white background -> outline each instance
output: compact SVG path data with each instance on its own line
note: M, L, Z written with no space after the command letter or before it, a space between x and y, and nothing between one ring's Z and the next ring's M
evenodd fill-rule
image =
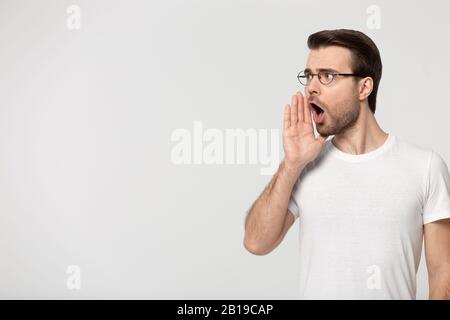
M281 129L284 106L299 87L295 76L305 65L308 52L306 41L309 34L324 29L347 28L360 30L370 36L381 50L383 69L375 116L383 129L424 147L433 148L448 162L450 155L448 117L449 55L450 3L446 1L241 1L99 1L8 1L0 0L0 298L49 298L72 299L84 298L209 299L295 299L298 291L298 220L279 247L267 256L254 256L243 248L243 218L245 212L272 177L260 174L260 165L174 165L171 159L171 151L175 144L170 138L174 130L184 128L192 132L194 120L202 121L204 128L214 128L223 132L228 128ZM72 264L81 268L81 289L69 291L67 268ZM417 299L426 299L429 293L423 256L418 276ZM72 31L67 25L69 5L77 5L81 10L81 29ZM367 9L371 4L380 7L380 29L369 29Z

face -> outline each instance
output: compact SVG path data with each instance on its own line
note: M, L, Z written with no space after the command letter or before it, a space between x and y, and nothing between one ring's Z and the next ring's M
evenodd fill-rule
M314 76L308 86L305 87L305 94L308 101L317 103L325 111L323 121L319 123L316 122L316 130L323 136L328 136L342 133L349 128L355 125L360 113L360 104L357 78L351 77L335 76L333 80L330 84L324 85L320 82L317 76ZM310 51L306 68L315 74L321 69L330 69L340 73L352 73L351 62L351 51L346 48L335 46L329 46Z

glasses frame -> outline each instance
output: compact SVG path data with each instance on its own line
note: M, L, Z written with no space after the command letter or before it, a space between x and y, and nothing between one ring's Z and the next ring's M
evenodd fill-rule
M312 76L311 80L309 82L306 80L306 84L302 83L300 79L302 78L306 79L305 70L303 70L298 73L297 78L300 84L304 86L308 86L310 82L316 75L318 78L320 83L324 85L328 85L331 84L334 80L336 76L347 76L362 77L360 78L365 77L365 76L359 73L342 73L330 71L320 71L317 73L307 73ZM330 82L326 83L322 82L320 74L324 75L324 73L333 75L333 77ZM303 73L303 77L301 77L302 72Z

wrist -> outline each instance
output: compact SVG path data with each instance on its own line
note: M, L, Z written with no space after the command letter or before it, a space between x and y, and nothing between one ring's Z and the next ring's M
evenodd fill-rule
M285 158L284 158L281 163L282 166L286 168L286 170L290 171L291 172L302 171L305 166L307 165L307 163L303 161L290 161Z
M293 180L291 181L296 181L300 175L300 174L306 165L308 163L300 162L292 162L288 161L285 159L283 159L280 165L281 174L283 174L291 179Z

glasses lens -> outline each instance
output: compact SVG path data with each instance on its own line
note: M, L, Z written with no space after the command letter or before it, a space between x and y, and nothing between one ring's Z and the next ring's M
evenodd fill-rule
M298 75L297 77L299 82L303 85L307 85L307 76L304 71L301 71Z
M319 72L319 79L322 84L327 85L325 84L329 84L333 81L334 75L332 73L328 72Z

